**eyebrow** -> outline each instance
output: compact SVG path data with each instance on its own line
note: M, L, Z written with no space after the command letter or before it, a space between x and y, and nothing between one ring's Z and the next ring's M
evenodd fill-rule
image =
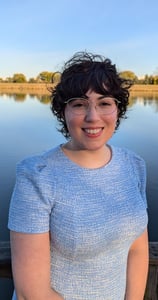
M97 100L99 100L109 97L113 97L109 95L102 95L98 97L97 96ZM89 99L91 98L85 95L84 98Z

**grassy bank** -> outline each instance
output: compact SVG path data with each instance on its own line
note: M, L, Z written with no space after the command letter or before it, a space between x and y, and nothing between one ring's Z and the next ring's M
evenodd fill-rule
M137 84L133 85L130 91L133 93L135 92L139 92L139 93L141 92L146 93L144 92L149 93L153 93L151 92L155 93L158 92L158 85L137 85L139 84L135 85Z
M0 91L1 95L2 93L25 94L35 94L46 95L51 93L48 90L49 87L53 85L42 83L0 83Z
M52 86L51 84L39 83L0 83L0 93L8 93L27 94L50 94L50 92L48 90L48 88ZM136 93L140 94L144 94L158 93L158 85L134 85L130 90L131 94L136 94Z

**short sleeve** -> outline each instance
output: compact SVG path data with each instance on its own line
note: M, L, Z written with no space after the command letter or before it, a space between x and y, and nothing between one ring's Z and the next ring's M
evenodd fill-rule
M134 174L133 174L136 178L138 182L139 189L143 200L146 207L147 209L147 205L146 190L146 166L145 162L140 156L136 155L134 155L132 161L133 159L133 162Z
M50 216L53 204L53 199L50 181L49 171L47 170L47 166L36 161L36 159L27 159L17 164L16 181L10 204L9 215L8 228L15 231L19 232L28 233L41 233L49 231L50 223Z

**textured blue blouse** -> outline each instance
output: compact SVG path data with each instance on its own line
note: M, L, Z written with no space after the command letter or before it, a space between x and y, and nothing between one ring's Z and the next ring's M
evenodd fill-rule
M133 152L122 148L112 147L112 159L108 164L100 168L94 169L83 168L71 161L62 151L60 145L54 149L37 156L27 158L18 164L16 185L12 196L9 217L9 228L14 231L28 233L41 233L50 231L51 235L51 286L67 300L123 300L125 295L127 258L129 249L134 240L140 236L146 228L147 224L146 199L145 193L146 177L144 161Z

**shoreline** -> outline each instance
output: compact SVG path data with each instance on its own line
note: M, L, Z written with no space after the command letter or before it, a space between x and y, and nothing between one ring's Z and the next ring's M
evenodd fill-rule
M6 93L11 94L17 93L18 94L33 94L50 95L50 91L48 89L53 87L53 84L47 83L0 83L0 94ZM135 84L137 85L133 85L130 89L130 93L131 95L136 94L149 94L158 93L158 85L141 85Z
M36 94L45 95L50 95L50 91L48 89L53 87L53 84L45 83L0 83L0 94L4 93L9 94L27 94L38 95Z

